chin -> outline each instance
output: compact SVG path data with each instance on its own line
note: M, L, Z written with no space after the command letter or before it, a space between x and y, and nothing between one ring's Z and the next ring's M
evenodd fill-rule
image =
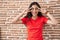
M36 16L38 15L34 15L32 16Z

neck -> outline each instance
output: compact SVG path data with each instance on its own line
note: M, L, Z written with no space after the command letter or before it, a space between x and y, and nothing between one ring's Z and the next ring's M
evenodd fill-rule
M39 16L32 16L33 19L35 19Z

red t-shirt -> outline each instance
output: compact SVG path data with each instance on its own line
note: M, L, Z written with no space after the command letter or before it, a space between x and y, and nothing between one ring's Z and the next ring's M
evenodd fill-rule
M44 17L37 17L35 20L31 18L29 19L26 17L21 19L24 25L25 24L27 27L28 35L28 39L26 40L43 40L42 33L42 29L45 23L47 23L48 18L47 20L47 18L43 16Z

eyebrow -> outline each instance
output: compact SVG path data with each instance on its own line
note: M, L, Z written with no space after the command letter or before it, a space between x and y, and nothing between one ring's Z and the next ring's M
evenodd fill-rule
M29 8L32 9L32 8L33 7ZM37 8L39 9L38 6Z

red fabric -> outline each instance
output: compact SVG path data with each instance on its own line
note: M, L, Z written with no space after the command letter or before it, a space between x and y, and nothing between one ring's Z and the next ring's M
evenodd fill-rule
M45 17L37 17L35 20L31 18L30 19L28 22L28 18L22 18L22 22L27 26L28 36L27 40L43 40L42 33L42 29L44 25L47 21L48 19Z
M21 19L24 25L25 24L26 24L28 19L26 16L25 18L23 18Z

